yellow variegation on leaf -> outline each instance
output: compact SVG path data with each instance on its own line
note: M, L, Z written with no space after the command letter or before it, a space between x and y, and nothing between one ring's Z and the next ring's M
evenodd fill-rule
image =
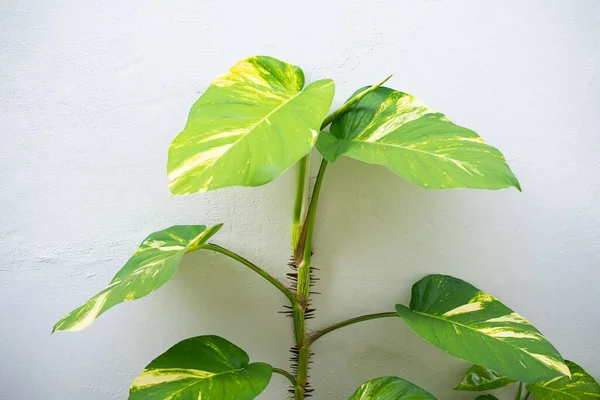
M413 331L433 345L458 358L483 366L518 382L536 382L563 376L569 376L570 372L562 357L550 342L527 320L507 307L494 297L459 279L445 275L430 275L420 280L413 286L410 308L403 305L396 305L396 311Z
M359 387L349 400L437 400L433 395L414 384L401 378L389 376L387 377L382 377L370 380Z
M487 368L477 365L472 365L461 380L458 386L452 390L471 391L487 391L496 389L513 384L515 381Z
M334 93L334 85L332 80L319 80L304 88L304 74L300 68L271 57L258 56L245 59L236 64L224 75L216 79L192 107L185 129L172 142L169 152L168 166L169 186L172 193L179 195L205 191L234 186L257 186L270 182L312 150L316 141L320 126L330 108Z
M514 187L520 190L519 182L510 169L503 155L495 148L484 143L480 136L471 130L453 123L445 116L408 94L384 87L379 87L354 104L348 112L332 123L330 132L322 132L316 146L326 160L332 162L342 155L369 163L383 165L396 174L420 186L431 189L471 188L480 189L498 189ZM352 97L363 91L364 88L357 91Z
M210 335L187 339L175 345L151 362L134 381L130 389L129 400L181 400L196 399L219 400L253 400L267 387L272 375L272 367L265 363L249 363L248 354L232 343L221 337Z
M119 272L114 277L109 285L81 306L68 314L55 324L53 331L79 331L91 325L96 318L109 309L120 303L141 298L156 290L172 277L185 253L202 248L203 244L222 227L222 223L209 229L201 225L178 225L153 233L147 237Z
M571 374L571 378L567 377L561 377L545 382L539 382L527 385L527 390L533 394L537 400L600 400L600 386L596 380L580 366L573 362L567 360L566 362Z

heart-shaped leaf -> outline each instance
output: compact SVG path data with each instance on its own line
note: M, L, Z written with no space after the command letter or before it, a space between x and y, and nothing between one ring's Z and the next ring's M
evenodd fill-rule
M54 327L53 331L79 331L92 324L94 320L107 310L123 302L138 299L151 293L167 282L174 274L181 260L185 253L202 248L203 244L221 228L222 224L209 228L199 225L183 225L175 226L153 233L147 237L123 267L115 276L109 285L85 303L58 321Z
M424 390L412 383L401 378L395 377L381 377L368 381L359 387L349 400L437 400L432 394Z
M566 363L569 368L572 378L564 377L557 378L547 382L540 382L527 385L527 390L533 394L539 400L600 400L600 386L596 380L582 368L574 362L566 361Z
M324 158L331 162L343 155L365 162L382 165L398 175L420 186L431 189L469 188L482 189L500 189L514 186L520 190L519 182L510 169L503 155L495 148L485 144L481 138L474 132L451 122L442 114L423 104L411 95L388 88L381 87L367 95L351 107L349 111L333 123L329 133L322 132L316 145ZM365 89L356 92L353 96Z
M198 336L180 342L152 361L134 381L130 390L129 400L200 399L215 400L250 400L255 398L267 387L272 375L272 367L265 363L249 363L248 354L232 343L218 336Z
M301 69L271 57L258 56L244 59L233 66L226 74L215 80L193 106L184 130L175 138L169 150L168 171L171 193L180 195L232 186L257 186L270 182L308 153L314 145L322 122L330 108L334 93L334 85L332 80L319 80L304 88L304 75Z
M396 310L412 330L435 346L456 357L488 368L519 382L536 382L570 374L568 369L559 353L552 345L533 325L489 294L483 292L466 282L450 276L442 275L430 275L420 280L413 286L410 308L403 305L396 305Z
M497 389L515 383L515 381L487 368L477 365L473 365L469 369L459 384L454 390L469 391L485 391Z

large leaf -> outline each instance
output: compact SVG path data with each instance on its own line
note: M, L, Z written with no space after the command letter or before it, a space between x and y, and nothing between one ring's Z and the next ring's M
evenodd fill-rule
M430 275L420 280L413 286L410 308L398 304L395 309L413 331L435 346L456 357L491 369L516 381L525 382L534 382L570 374L568 369L559 353L537 329L521 316L511 310L491 295L483 292L466 282L450 276L440 275Z
M129 400L161 400L165 399L178 400L196 399L219 400L250 400L255 398L267 387L272 375L272 367L264 363L249 363L248 354L232 343L218 336L198 336L180 342L152 361L133 382L129 396Z
M454 390L471 391L487 391L497 389L514 383L515 381L487 368L477 365L473 365L469 369L459 384Z
M412 383L401 378L395 377L381 377L368 381L359 387L349 400L437 400L432 394L424 390Z
M367 95L350 108L348 112L334 122L329 133L321 133L316 147L328 161L332 162L342 155L370 163L383 165L396 174L420 186L431 189L469 188L484 189L500 189L514 186L520 190L519 182L510 169L503 155L494 147L484 144L483 140L474 132L451 122L442 114L423 104L411 95L388 88L381 87ZM353 96L364 90L360 89Z
M109 285L85 303L58 321L54 327L53 331L79 331L92 324L94 320L107 310L120 303L140 298L154 291L167 282L174 274L181 260L185 253L202 248L203 244L221 228L221 224L208 229L204 226L198 225L185 225L175 226L153 233L146 238L128 261L115 276Z
M332 80L319 80L304 88L304 74L300 68L270 57L258 56L244 59L233 66L226 74L215 80L193 106L184 130L175 138L169 150L168 171L171 193L180 195L232 186L257 186L270 182L308 153L314 145L322 122L330 108L334 93L334 85Z
M572 379L565 377L557 378L547 382L540 382L527 385L527 389L539 400L596 400L600 399L600 386L597 381L577 364L570 361L566 361L568 367L571 373Z

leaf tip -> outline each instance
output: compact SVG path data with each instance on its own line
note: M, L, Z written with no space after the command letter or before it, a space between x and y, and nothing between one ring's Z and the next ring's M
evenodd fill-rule
M65 329L61 327L61 324L62 320L54 324L54 325L51 331L49 336L51 336L57 332L60 331L65 331Z
M518 180L517 180L514 185L515 188L521 193L522 193L522 188Z

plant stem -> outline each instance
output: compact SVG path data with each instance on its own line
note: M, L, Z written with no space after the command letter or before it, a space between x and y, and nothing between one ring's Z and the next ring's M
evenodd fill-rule
M296 306L298 304L298 300L294 294L281 282L277 279L266 272L248 260L229 250L214 244L211 243L203 245L204 249L215 251L225 255L243 264L261 276L282 292L285 296L289 299L293 306Z
M295 388L297 385L296 381L293 375L287 371L282 369L273 367L273 373L276 373L281 375L287 378Z
M521 383L519 383L517 395L515 399L516 400L521 400L522 396L523 384Z
M306 216L308 201L309 178L310 174L310 154L308 154L299 161L298 166L298 177L294 207L292 226L292 248L296 248L301 233L304 220Z
M297 303L293 303L293 320L297 354L296 385L294 389L294 400L304 400L305 392L307 385L310 350L310 344L307 339L306 328L306 311L310 295L312 241L318 201L322 184L328 163L325 159L322 160L306 215L303 215L308 192L309 156L307 155L300 160L297 187L294 210L292 232L294 256L294 261L297 271L297 290L296 295ZM351 106L388 80L391 76L363 91L348 101L341 107L325 118L321 126L321 131L349 110ZM298 225L298 221L302 221L302 226Z
M526 395L524 399L524 400L528 400L531 394L528 390L526 394Z
M356 323L375 319L393 317L399 317L396 312L384 312L378 313L365 315L353 318L339 322L321 330L309 336L307 341L308 345L312 345L318 339L326 334L336 330Z
M311 200L305 223L306 227L306 238L304 246L304 259L310 259L312 252L312 245L313 233L316 216L317 206L324 177L328 164L328 163L324 158L321 163L315 183Z
M294 324L297 352L298 350L297 373L296 378L299 386L303 390L297 390L295 394L295 399L300 400L304 399L304 391L306 388L308 376L308 369L310 353L310 346L307 342L305 319L306 308L308 304L310 293L310 273L312 250L312 239L316 212L320 191L327 166L327 161L323 159L315 184L309 207L303 227L302 234L295 251L295 261L297 268L298 279L297 280L297 297L300 303L298 307L293 309Z

